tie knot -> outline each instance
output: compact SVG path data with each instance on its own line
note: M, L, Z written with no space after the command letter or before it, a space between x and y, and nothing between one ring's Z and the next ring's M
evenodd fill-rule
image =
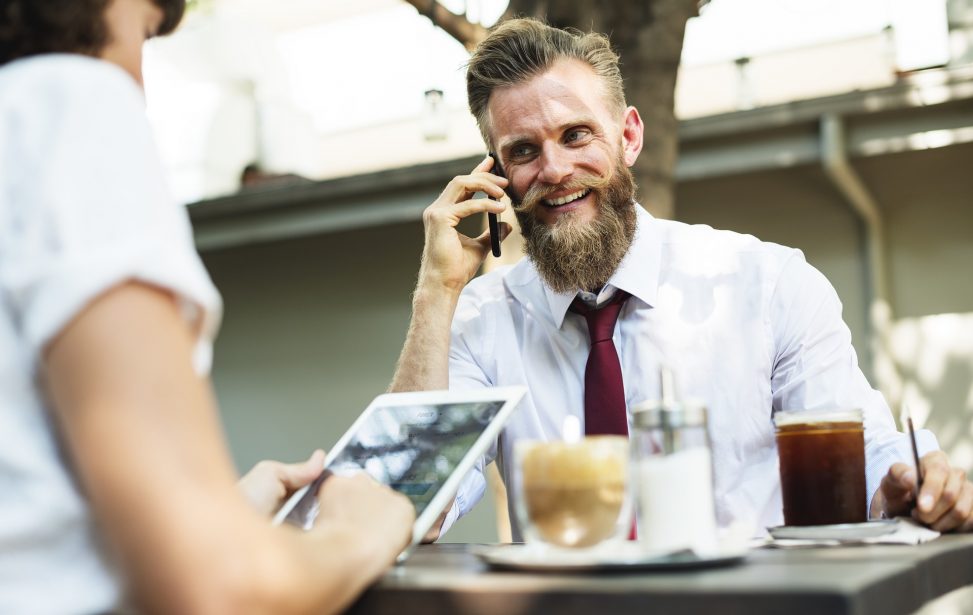
M579 298L575 299L571 306L570 310L584 316L588 325L591 344L611 340L614 329L623 304L631 295L625 291L617 290L614 296L605 304L596 308L592 308L584 304Z

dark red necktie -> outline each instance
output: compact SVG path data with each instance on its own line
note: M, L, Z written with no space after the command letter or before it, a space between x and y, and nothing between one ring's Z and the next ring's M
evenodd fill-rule
M617 352L612 337L617 320L624 303L631 295L618 289L614 295L603 307L591 308L576 298L570 307L571 311L583 315L587 321L591 345L585 371L584 401L585 413L585 435L628 435L627 412L621 368Z

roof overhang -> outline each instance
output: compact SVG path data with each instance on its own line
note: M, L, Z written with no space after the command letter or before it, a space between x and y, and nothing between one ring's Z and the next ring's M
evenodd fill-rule
M847 153L852 159L927 149L973 142L973 66L929 70L904 77L890 87L686 120L680 122L680 156L675 175L680 183L737 174L821 163L821 117L841 117L845 125ZM297 185L250 189L229 196L203 201L189 205L198 247L203 250L419 220L424 209L452 177L468 172L481 158L477 156Z

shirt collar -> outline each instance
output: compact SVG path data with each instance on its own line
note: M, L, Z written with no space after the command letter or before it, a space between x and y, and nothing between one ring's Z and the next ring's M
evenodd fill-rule
M661 261L663 231L660 223L640 205L636 204L636 230L633 242L618 268L608 281L608 286L626 291L636 298L651 306L656 304ZM552 320L557 328L561 327L571 304L578 292L558 293L543 283L532 262L525 258L513 268L507 279L508 287L523 305L546 303Z
M618 268L609 280L608 284L618 289L624 290L648 305L653 306L657 303L657 299L662 257L662 247L664 239L663 222L656 219L640 205L636 204L637 229L633 242Z

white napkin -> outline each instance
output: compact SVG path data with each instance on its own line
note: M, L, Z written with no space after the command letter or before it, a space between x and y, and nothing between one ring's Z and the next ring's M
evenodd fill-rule
M939 532L920 525L910 518L899 517L895 520L895 529L891 532L882 535L861 537L847 536L839 539L835 538L795 539L791 538L783 539L778 539L768 536L762 546L773 548L789 548L883 544L897 544L914 545L931 541L939 537Z

